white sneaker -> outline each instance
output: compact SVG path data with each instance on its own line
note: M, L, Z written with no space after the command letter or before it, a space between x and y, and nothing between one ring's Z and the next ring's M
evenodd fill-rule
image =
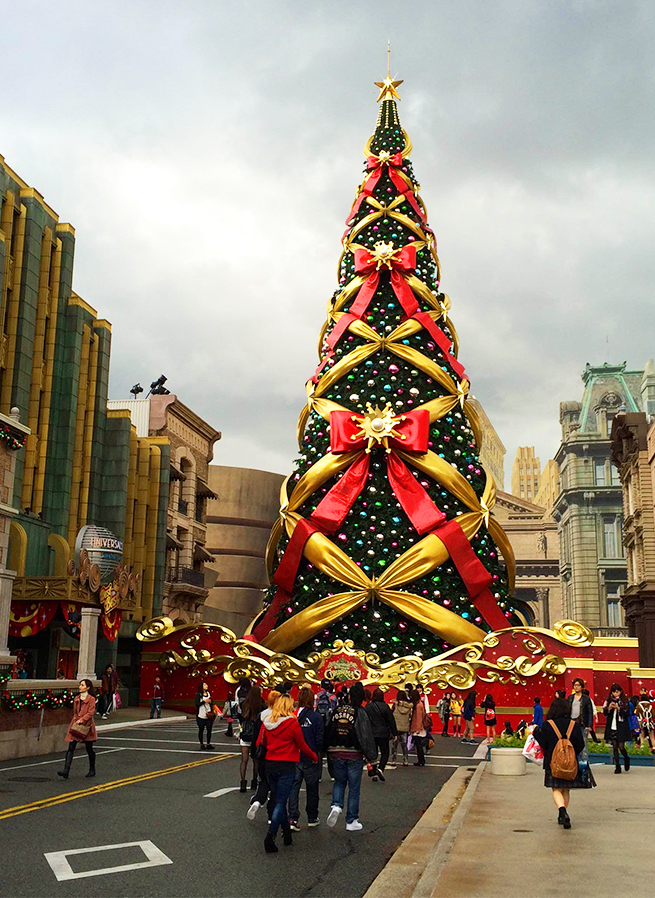
M333 805L327 818L326 822L329 827L334 827L336 824L339 817L343 810L339 806Z
M363 826L357 819L349 823L346 824L346 831L359 831L363 829Z
M257 812L261 806L261 802L255 801L251 803L246 815L249 820L254 820Z
M388 764L385 768L385 770L395 770L397 765L395 764Z

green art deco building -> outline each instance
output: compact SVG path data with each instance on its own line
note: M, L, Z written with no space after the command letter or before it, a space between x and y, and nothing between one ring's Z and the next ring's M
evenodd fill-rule
M167 504L169 491L170 443L165 437L138 437L127 412L106 410L112 326L73 290L74 227L61 221L42 195L11 170L0 155L0 414L16 416L30 431L23 449L16 453L12 502L4 510L11 519L8 557L0 560L17 574L13 588L12 621L16 602L69 602L88 606L101 605L97 596L69 566L78 532L87 523L109 528L124 544L124 567L133 580L122 591L118 607L122 613L121 636L129 637L141 621L159 612L164 579ZM10 649L15 653L22 641L36 657L38 676L52 676L61 656L28 624L24 636L10 638Z

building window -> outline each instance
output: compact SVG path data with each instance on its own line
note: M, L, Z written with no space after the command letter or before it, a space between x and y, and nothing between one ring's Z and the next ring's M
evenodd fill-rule
M615 415L613 412L606 412L606 433L609 437L611 434L612 425Z
M603 486L607 485L606 476L606 465L604 461L600 461L596 460L595 463L595 484L599 486Z
M619 557L618 548L617 533L616 518L607 516L603 518L603 557L608 558L615 558Z
M613 627L619 627L623 626L621 615L621 608L618 596L614 597L608 596L607 607L608 626Z
M610 464L610 469L611 485L620 485L620 479L619 472L615 465Z

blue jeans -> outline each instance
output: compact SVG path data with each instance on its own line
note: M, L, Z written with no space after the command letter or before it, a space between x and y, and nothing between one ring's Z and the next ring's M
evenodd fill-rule
M316 821L318 817L319 805L319 778L320 768L319 763L312 763L309 759L301 758L301 761L297 764L294 783L289 800L289 819L297 822L300 816L299 805L299 795L303 777L306 784L306 811L309 822Z
M346 824L358 819L361 781L364 765L364 760L347 760L334 758L332 762L335 780L333 788L332 804L343 809L344 805L346 783L348 787L348 804L346 816Z
M287 812L287 803L296 777L296 764L292 762L266 762L266 776L271 791L275 798L275 804L271 816L271 821L268 832L274 839L280 826L284 831L288 831L290 827Z
M153 719L156 713L157 718L161 718L162 700L161 698L152 698L151 701L151 705L150 718Z

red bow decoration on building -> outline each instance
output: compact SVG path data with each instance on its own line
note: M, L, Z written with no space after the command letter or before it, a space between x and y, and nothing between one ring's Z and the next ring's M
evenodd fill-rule
M403 163L402 153L390 154L386 151L382 151L378 156L368 156L366 165L370 173L363 184L360 193L356 199L346 221L347 225L357 213L362 203L367 197L372 195L382 175L383 167L386 166L390 180L400 194L404 194L407 201L418 216L420 221L425 225L425 216L416 199L411 186L406 183L395 170L402 167Z
M379 285L381 269L386 268L390 271L390 282L396 296L408 317L412 317L419 309L419 305L405 277L416 270L416 248L410 244L395 250L393 243L381 242L375 244L371 250L360 248L354 250L355 271L358 276L367 276L348 312L342 315L327 339L327 347L332 350L351 322L362 318L366 313L369 305Z

